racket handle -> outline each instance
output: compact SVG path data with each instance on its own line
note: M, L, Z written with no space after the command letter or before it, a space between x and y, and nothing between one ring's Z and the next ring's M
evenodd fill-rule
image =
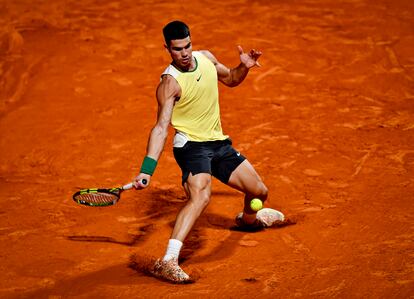
M132 184L134 183L129 183L125 185L121 188L124 190L127 190L132 189L134 185ZM147 184L147 180L145 179L143 179L142 178L141 183L145 185Z
M121 188L124 190L128 190L133 188L133 183L129 183L125 185Z

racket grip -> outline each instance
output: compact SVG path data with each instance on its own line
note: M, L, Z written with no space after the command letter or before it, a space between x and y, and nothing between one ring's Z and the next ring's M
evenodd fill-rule
M133 183L129 183L125 185L121 188L124 190L128 190L133 188Z
M124 190L127 190L132 189L134 185L132 184L134 183L129 183L125 185L121 188ZM147 180L145 179L143 179L142 178L141 183L145 185L147 184Z

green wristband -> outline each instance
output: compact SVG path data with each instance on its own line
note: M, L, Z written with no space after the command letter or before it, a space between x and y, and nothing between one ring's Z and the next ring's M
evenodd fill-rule
M146 156L143 161L140 172L143 173L147 174L152 176L154 172L157 165L157 161L147 156Z

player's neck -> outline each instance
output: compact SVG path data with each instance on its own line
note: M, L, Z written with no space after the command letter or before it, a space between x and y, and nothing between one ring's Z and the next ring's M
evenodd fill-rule
M173 63L172 63L176 68L182 72L190 72L194 70L197 66L197 64L195 60L194 55L191 60L191 64L187 67L181 67L178 65L173 61Z

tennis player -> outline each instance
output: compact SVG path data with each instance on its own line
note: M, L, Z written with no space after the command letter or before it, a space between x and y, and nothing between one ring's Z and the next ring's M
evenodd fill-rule
M191 280L178 264L178 258L183 243L198 217L210 202L212 175L224 183L244 193L244 210L236 218L237 226L264 228L284 220L284 215L280 212L269 208L254 212L250 207L250 200L255 197L265 201L268 195L268 190L256 171L246 158L232 147L232 143L228 136L224 134L221 126L218 93L218 80L230 88L239 85L245 78L251 68L259 66L258 59L262 53L254 49L246 54L239 45L240 65L231 69L222 64L208 51L193 51L189 27L181 21L174 21L164 26L165 47L171 56L172 61L162 74L156 93L158 104L158 112L157 121L150 134L146 154L139 175L133 180L137 190L148 187L165 144L170 122L176 131L173 142L175 159L182 171L182 183L189 200L178 214L164 257L156 261L153 270L154 275L173 282L180 283ZM147 185L142 184L142 179L147 179Z

